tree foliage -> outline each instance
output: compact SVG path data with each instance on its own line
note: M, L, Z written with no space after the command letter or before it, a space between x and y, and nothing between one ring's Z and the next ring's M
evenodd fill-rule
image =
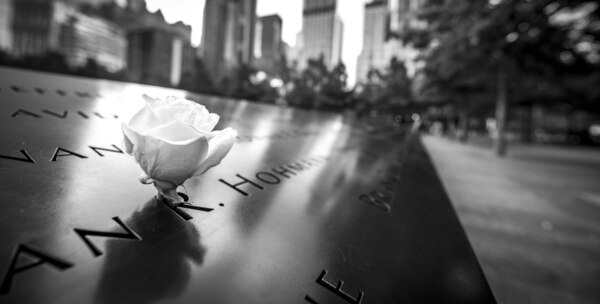
M404 36L405 41L427 46L423 82L416 94L418 99L443 101L464 107L478 107L471 102L463 102L473 96L486 96L495 90L495 76L500 66L508 72L508 97L513 102L562 103L574 107L600 112L599 104L600 90L597 86L589 86L600 81L600 39L599 5L593 1L547 0L502 0L492 1L468 0L429 0L423 7L420 16L429 25L425 28L408 31ZM491 98L476 98L477 102L482 103Z
M357 104L359 112L374 111L397 111L411 106L413 102L412 85L412 80L409 78L406 67L404 62L399 60L394 56L390 61L389 65L383 70L379 70L373 69L368 72L366 83L362 84L361 88L361 92L357 94Z
M179 86L179 88L190 91L207 94L216 94L217 91L211 78L205 66L203 61L199 58L195 58L194 63L194 68L190 70L186 70L183 74Z
M286 96L289 105L302 108L311 109L319 109L339 111L349 107L351 91L347 89L347 74L345 65L341 62L334 67L331 71L328 70L322 57L318 59L309 59L306 68L296 77L292 79L291 85L291 89Z

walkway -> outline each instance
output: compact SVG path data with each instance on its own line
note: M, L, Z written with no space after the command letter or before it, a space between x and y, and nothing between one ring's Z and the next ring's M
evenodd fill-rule
M514 145L509 148L509 155L505 158L498 158L493 155L489 140L480 139L468 144L462 144L449 139L424 135L422 139L433 161L481 264L492 289L499 303L600 303L600 149L538 145Z

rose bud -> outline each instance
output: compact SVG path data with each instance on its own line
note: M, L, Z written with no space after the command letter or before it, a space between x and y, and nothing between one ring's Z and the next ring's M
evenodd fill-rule
M189 178L202 174L209 169L219 164L231 148L237 135L235 129L229 128L219 131L212 130L218 122L219 118L217 114L211 113L203 106L193 101L181 98L169 97L162 99L143 95L146 105L132 117L128 124L123 123L124 145L126 153L134 156L144 173L139 177L140 182L147 184L153 183L163 197L173 200L177 200L176 188L181 185Z

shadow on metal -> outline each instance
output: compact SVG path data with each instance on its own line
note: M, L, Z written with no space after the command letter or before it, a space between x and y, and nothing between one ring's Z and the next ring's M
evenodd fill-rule
M152 303L162 299L176 297L185 289L191 275L191 267L201 265L206 251L200 242L200 234L194 226L178 217L171 215L172 211L155 199L147 201L142 209L133 213L126 223L134 228L142 238L142 242L126 242L119 240L108 240L106 246L106 255L95 297L95 303Z

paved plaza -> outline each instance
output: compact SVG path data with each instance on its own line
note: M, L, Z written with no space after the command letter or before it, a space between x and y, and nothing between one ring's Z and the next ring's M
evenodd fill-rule
M508 156L502 159L493 155L490 141L485 139L475 139L466 144L445 138L424 135L422 139L449 195L498 302L507 303L600 303L600 149L585 147L513 144L509 148Z

